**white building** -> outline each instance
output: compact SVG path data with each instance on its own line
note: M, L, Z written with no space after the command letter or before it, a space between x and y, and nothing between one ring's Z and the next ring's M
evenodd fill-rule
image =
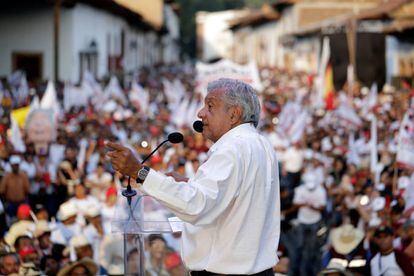
M35 1L23 0L19 1L3 1L0 5L0 76L6 76L18 69L24 69L31 80L55 79L55 62L57 62L58 79L64 81L78 82L84 70L89 70L98 78L102 78L114 72L129 72L143 65L149 65L164 61L164 56L168 62L178 61L179 57L179 50L177 42L172 48L168 45L172 39L178 41L178 21L173 21L174 13L170 8L170 4L165 4L160 0L152 0L154 7L163 9L159 12L163 20L164 8L167 20L161 26L153 23L147 18L140 15L134 7L123 5L121 1L69 1L61 0L58 32L59 39L55 41L55 6L54 1L39 0ZM57 59L55 57L56 42L58 50ZM166 22L174 26L164 26Z
M229 11L209 12L198 12L196 15L197 48L197 55L199 60L206 62L219 58L229 56L231 53L234 41L233 40L233 34L229 27L230 27L229 22L247 14L249 10L227 10Z

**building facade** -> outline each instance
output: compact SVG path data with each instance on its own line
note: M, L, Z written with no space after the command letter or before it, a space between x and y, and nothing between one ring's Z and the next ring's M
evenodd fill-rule
M18 1L14 3L0 4L0 76L6 76L16 70L21 69L25 70L29 80L57 79L63 81L79 82L83 72L87 69L94 74L96 78L100 79L113 73L130 72L144 65L150 65L161 62L176 62L179 58L179 52L178 43L169 45L179 40L178 21L173 19L176 15L168 3L160 6L166 14L163 26L157 26L150 23L138 13L113 1L62 1L56 16L56 4L46 1L36 1Z

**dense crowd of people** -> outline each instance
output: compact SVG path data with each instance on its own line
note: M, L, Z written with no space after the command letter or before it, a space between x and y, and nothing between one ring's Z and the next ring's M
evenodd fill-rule
M117 203L122 199L121 192L129 180L114 172L106 156L105 140L117 141L133 148L142 159L172 131L179 130L184 136L184 143L161 147L146 163L151 167L162 172L174 171L191 178L199 166L206 158L210 143L190 128L202 103L202 94L194 92L197 84L194 67L157 66L143 69L126 81L123 90L113 78L105 90L89 76L85 75L81 87L93 95L87 103L67 105L57 113L56 138L43 148L28 140L23 129L25 151L18 151L11 140L11 110L16 107L12 92L2 96L2 117L0 122L1 218L0 274L49 275L124 275L123 236L112 232L111 222L117 211ZM414 116L413 92L407 87L398 90L386 84L378 93L356 83L336 93L334 108L326 109L314 88L314 78L308 74L289 72L272 68L260 68L260 75L264 89L260 93L262 104L262 114L259 128L270 140L279 157L281 204L281 238L277 250L280 261L274 268L275 273L294 275L328 275L332 273L364 275L414 275L414 169L396 163L398 136L402 120L407 112ZM186 275L185 267L180 258L180 233L152 234L145 236L146 275ZM128 261L128 271L138 273L138 265ZM136 248L128 251L128 258L140 258ZM64 87L58 86L57 96L63 104ZM25 104L33 102L37 93L30 93Z

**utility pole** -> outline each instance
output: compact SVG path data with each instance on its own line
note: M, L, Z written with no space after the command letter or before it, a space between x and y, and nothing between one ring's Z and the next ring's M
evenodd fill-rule
M59 78L59 39L60 19L60 14L61 0L55 0L54 11L54 81L57 82Z

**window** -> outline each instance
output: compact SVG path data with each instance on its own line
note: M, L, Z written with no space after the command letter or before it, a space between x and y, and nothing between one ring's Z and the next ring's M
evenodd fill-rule
M85 50L80 52L80 78L78 79L81 79L83 74L86 70L90 72L95 78L97 77L98 59L98 55L96 43L97 42L93 41L90 44L89 48Z

